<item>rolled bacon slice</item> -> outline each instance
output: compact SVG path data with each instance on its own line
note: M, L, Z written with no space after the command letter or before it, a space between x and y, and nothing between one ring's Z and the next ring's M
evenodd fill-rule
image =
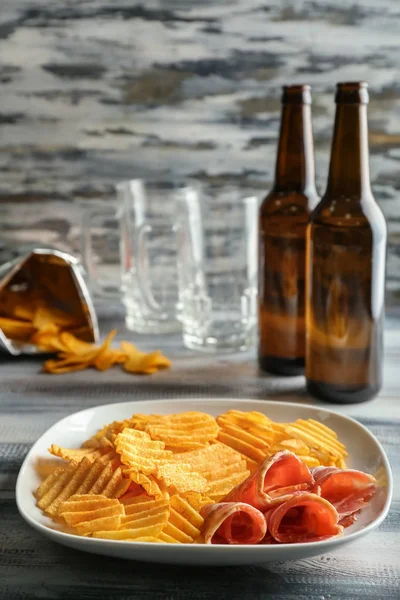
M294 492L290 498L268 511L265 515L268 533L279 543L294 543L319 541L343 534L343 527L339 525L339 516L335 508L325 499L313 493L305 491L306 492Z
M313 492L318 486L320 489L320 495L331 503L336 509L339 514L339 517L347 526L353 523L350 519L345 521L344 519L349 516L367 506L372 497L374 496L377 490L377 484L375 478L371 475L358 470L346 469L341 469L333 467L317 467L311 470L315 481Z
M247 503L262 511L280 502L282 497L311 486L314 482L311 472L305 463L292 452L285 450L276 453L264 461L257 470L244 481L232 489L222 500L222 502L242 502Z
M206 544L226 543L231 544L258 544L265 536L267 531L265 518L262 512L245 503L237 502L222 502L203 506L200 512L204 519L203 529L204 539Z

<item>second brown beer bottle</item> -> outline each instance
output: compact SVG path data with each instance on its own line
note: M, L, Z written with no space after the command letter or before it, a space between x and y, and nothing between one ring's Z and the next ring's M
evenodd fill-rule
M380 390L382 379L382 352L386 243L387 236L385 219L371 192L369 173L367 110L368 97L367 84L363 82L338 83L336 97L336 115L327 191L311 217L308 229L307 259L308 263L307 322L307 355L306 374L308 391L318 398L341 403L361 402L372 397Z
M305 360L305 250L306 228L310 214L319 201L315 186L313 142L311 119L311 94L309 85L283 86L281 124L274 185L260 206L259 235L259 365L263 371L285 375L295 375L303 372Z

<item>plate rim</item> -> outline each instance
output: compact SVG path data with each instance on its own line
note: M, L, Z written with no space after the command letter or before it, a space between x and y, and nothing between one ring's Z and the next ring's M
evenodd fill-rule
M162 398L147 400L116 402L88 407L65 416L54 423L34 442L24 459L19 471L15 487L15 499L18 510L23 519L32 527L47 537L51 536L53 540L59 537L65 541L77 542L83 551L90 547L117 548L123 546L128 548L153 547L156 552L165 550L165 545L148 542L141 542L83 537L51 528L39 522L23 507L21 499L21 489L24 476L29 467L31 459L44 436L48 434L54 429L60 427L66 421L81 414L98 409L112 409L129 405L145 404L150 406L168 402L185 405L190 401L205 405L219 403L227 404L232 403L250 403L257 404L261 407L270 404L291 408L309 409L338 417L362 429L378 448L388 477L387 486L387 497L381 513L376 519L361 529L352 533L345 537L334 537L323 541L309 542L289 543L273 545L274 551L281 547L282 553L290 548L302 549L307 548L312 549L321 548L321 553L333 550L338 546L349 543L367 534L381 524L386 518L391 506L393 493L393 475L390 463L385 450L379 440L368 428L353 417L323 407L277 400L264 400L248 398L228 398L224 397L198 398L183 397L181 398ZM169 549L173 552L172 548L191 548L201 552L206 548L215 548L214 552L222 550L231 553L239 552L246 548L257 554L267 554L271 546L262 544L250 545L209 544L211 545L182 543L168 545Z

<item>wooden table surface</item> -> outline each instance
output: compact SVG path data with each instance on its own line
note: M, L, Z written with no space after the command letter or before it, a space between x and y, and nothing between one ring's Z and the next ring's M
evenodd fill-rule
M21 518L15 505L15 483L22 462L30 447L49 426L64 416L81 409L115 401L186 397L199 398L214 396L261 399L280 399L318 404L305 394L303 378L260 377L257 371L254 353L213 357L194 355L182 349L179 336L160 338L157 343L173 360L173 369L146 378L127 375L117 370L101 373L90 371L69 375L51 376L39 373L40 360L3 358L0 371L0 600L34 599L179 600L194 599L261 600L267 598L282 600L322 600L366 598L377 600L400 599L400 323L389 322L387 327L384 389L378 398L365 404L342 406L323 405L356 418L375 434L386 450L394 473L394 496L390 513L379 529L334 553L300 561L272 563L245 567L207 568L165 566L113 559L79 552L53 543L29 527ZM143 348L154 349L154 339L134 338Z

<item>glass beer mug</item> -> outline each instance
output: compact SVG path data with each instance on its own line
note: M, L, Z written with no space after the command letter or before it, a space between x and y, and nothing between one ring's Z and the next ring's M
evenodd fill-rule
M84 212L82 224L82 259L88 275L89 284L95 296L105 299L120 299L126 308L126 325L130 330L140 333L166 333L180 331L178 291L176 203L182 193L188 190L188 184L133 179L116 184L117 208L106 207L88 209ZM119 256L120 276L116 282L115 253ZM111 242L107 246L105 239L111 236ZM111 268L106 266L111 262Z

